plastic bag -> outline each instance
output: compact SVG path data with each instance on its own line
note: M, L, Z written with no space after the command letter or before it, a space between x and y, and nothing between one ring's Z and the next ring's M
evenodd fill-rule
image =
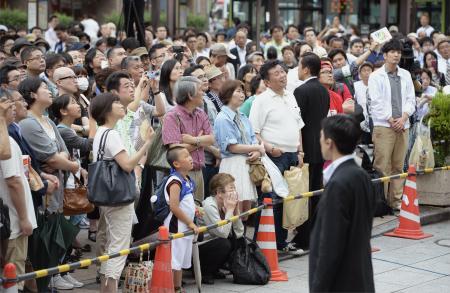
M435 166L434 155L432 144L430 136L430 119L428 122L428 126L424 125L421 120L416 126L416 133L417 135L412 149L410 154L409 161L409 165L414 165L417 169L432 168Z
M272 182L273 191L279 196L284 198L288 196L289 194L289 190L288 185L285 180L283 176L276 165L275 165L267 155L264 156L260 158Z
M301 225L308 219L309 215L308 203L309 199L307 198L303 198L299 199L283 202L283 220L282 224L284 229L292 229L297 227ZM284 176L287 182L289 189L290 195L297 195L309 191L309 173L308 164L304 164L302 168L292 167L288 170L284 172Z
M247 242L245 236L240 238L236 239L236 246L231 255L231 271L233 275L233 281L238 284L257 285L264 285L269 282L271 275L269 264L256 243L252 241Z

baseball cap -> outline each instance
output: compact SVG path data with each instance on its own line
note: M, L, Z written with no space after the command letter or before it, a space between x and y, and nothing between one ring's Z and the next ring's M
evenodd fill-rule
M32 46L32 42L31 44L26 38L19 38L15 40L13 45L10 51L10 52L13 56L15 52L19 52L22 47L28 46Z
M208 81L223 74L223 73L220 69L213 65L210 65L205 71L206 76L208 80Z
M149 54L146 48L144 47L139 47L135 49L130 53L130 56L135 56L142 57L143 55L147 55Z
M50 48L50 46L46 40L42 38L37 38L34 42L33 44L36 46L44 45L46 48L46 50L49 50Z
M69 46L68 47L66 51L77 51L83 49L88 50L90 46L91 45L79 42L74 42L76 43L73 43Z
M398 33L399 31L398 27L394 25L391 25L389 28L389 32L393 33L391 32L397 32Z
M213 44L210 49L210 53L211 55L222 56L227 56L232 59L236 59L236 56L230 53L230 52L226 46L222 44Z
M64 79L70 77L76 77L76 75L72 69L68 67L62 67L55 69L53 76L54 81L56 82L59 80Z

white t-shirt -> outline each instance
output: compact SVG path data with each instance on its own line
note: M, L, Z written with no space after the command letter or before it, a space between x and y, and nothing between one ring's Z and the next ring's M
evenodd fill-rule
M0 198L2 198L4 203L9 207L9 214L11 225L11 235L9 239L14 239L20 236L21 234L18 215L16 210L12 202L5 179L13 177L20 177L23 185L26 206L28 219L34 230L37 226L31 192L28 181L25 175L22 157L22 153L20 148L13 138L9 137L9 141L11 148L11 158L7 160L0 160Z
M290 69L289 70L287 74L287 83L286 90L293 94L294 90L305 82L301 80L299 80L298 75L298 65L297 67Z
M106 143L105 144L105 148L104 159L114 159L115 156L123 150L127 151L119 134L116 130L112 129L107 135ZM93 162L97 161L97 156L99 149L100 145L100 141L103 134L108 128L104 127L105 126L100 126L97 130L93 143Z
M254 129L255 133L259 133L264 140L286 152L296 152L298 147L300 135L300 130L305 126L301 116L300 109L293 94L285 90L283 96L277 94L269 88L255 99L252 105L249 118Z

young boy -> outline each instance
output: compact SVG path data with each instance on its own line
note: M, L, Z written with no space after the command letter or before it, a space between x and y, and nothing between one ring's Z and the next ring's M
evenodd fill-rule
M186 148L179 146L171 147L167 152L167 160L172 169L169 179L168 179L164 189L166 201L169 203L170 213L164 221L164 226L168 227L170 233L176 233L185 231L191 229L197 234L198 228L193 221L195 213L195 205L193 193L196 184L188 177L188 173L193 167L193 161L189 152ZM192 247L193 236L189 236L178 239L172 240L172 266L174 281L174 287L176 293L183 291L181 287L182 277L182 269L187 269L191 267Z

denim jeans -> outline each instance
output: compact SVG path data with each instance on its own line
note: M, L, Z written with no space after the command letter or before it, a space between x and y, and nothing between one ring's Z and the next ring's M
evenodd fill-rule
M282 227L283 211L283 204L279 204L273 206L275 228L277 247L278 251L279 250L283 249L287 244L286 240L288 235L288 231ZM278 168L283 175L285 171L290 169L291 166L298 166L298 157L296 152L285 152L280 157L276 157L268 156ZM258 198L258 204L262 204L263 198L272 198L273 201L281 198L274 192L269 193L263 193L261 197ZM259 224L259 220L260 214L259 214L256 221L255 230L255 240Z

